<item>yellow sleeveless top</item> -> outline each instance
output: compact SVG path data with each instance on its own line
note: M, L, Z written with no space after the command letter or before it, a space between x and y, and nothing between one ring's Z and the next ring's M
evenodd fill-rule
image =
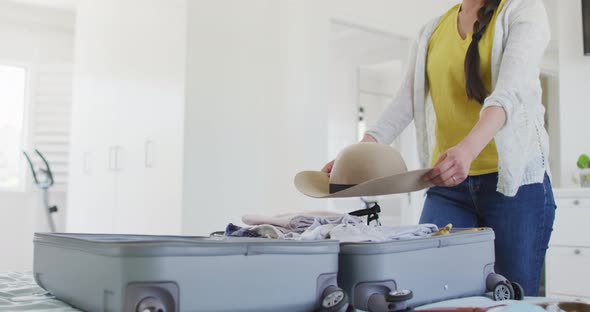
M472 33L467 34L466 40L462 38L458 30L458 15L461 7L460 3L446 13L440 21L431 38L429 43L426 69L437 122L435 130L436 139L432 162L432 167L437 162L441 154L456 145L467 136L478 121L482 106L478 101L467 98L464 67L466 53L472 40ZM487 89L491 92L491 61L494 36L494 27L497 16L502 9L506 0L502 0L479 44L479 48L481 59L481 71L483 82ZM493 139L471 164L469 175L480 175L498 172L498 156L495 143Z

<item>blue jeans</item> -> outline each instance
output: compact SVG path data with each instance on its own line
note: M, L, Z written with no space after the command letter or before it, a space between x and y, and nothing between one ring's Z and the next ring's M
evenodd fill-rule
M455 228L488 227L493 229L495 233L496 272L522 285L527 296L534 296L538 295L543 264L554 221L556 207L550 180L546 174L543 183L521 186L515 197L507 197L496 191L498 180L498 173L477 176L471 176L459 185L450 188L434 187L428 190L420 223L432 223L442 227L451 222Z

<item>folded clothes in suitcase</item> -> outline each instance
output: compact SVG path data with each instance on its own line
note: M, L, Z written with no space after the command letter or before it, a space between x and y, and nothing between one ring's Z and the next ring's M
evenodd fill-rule
M495 300L522 299L522 288L516 283L511 283L500 275L494 273L495 256L494 243L494 232L490 229L473 229L454 232L448 235L398 241L371 243L341 243L340 250L338 284L347 292L353 306L364 311L401 311L409 307L413 308L430 303L457 298L482 295L488 291L493 291Z
M346 298L343 293L336 285L339 245L338 241L319 241L301 242L258 239L155 236L80 234L48 234L36 233L34 241L34 277L38 284L58 298L84 311L141 311L160 312L183 311L314 311L322 306L336 312Z

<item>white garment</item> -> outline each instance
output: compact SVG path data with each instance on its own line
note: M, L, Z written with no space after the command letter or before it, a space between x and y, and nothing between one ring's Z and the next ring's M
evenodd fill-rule
M272 225L265 224L263 225L255 226L249 229L254 232L258 233L261 237L271 239L282 239L284 234L283 229Z
M299 235L298 239L301 240L316 240L329 239L330 235L330 231L334 229L336 227L340 225L338 224L327 224L323 225L320 225L315 227L311 227L300 235Z
M313 226L314 227L326 224L339 224L343 223L348 224L355 224L363 222L361 218L355 216L351 216L347 214L342 214L330 212L304 212L302 213L296 213L282 214L270 217L269 216L255 215L244 215L242 218L242 222L248 225L254 226L267 224L276 226L286 230L283 232L302 232Z
M535 183L542 183L546 172L550 175L548 135L544 127L544 108L542 104L542 92L539 77L542 58L550 39L550 29L546 11L542 0L512 0L507 2L499 14L494 29L494 43L492 49L492 76L493 92L485 101L482 110L491 106L501 106L506 113L506 123L495 137L499 160L499 176L497 190L507 196L515 196L520 186ZM419 154L422 166L426 168L430 166L431 151L429 142L434 142L434 127L436 119L431 104L427 103L427 96L429 92L426 74L426 64L429 41L441 18L437 18L423 28L408 60L409 67L401 87L389 106L381 115L377 122L368 128L367 134L373 136L379 143L390 144L414 119L417 132Z
M360 222L359 224L329 224L311 227L300 235L294 235L286 236L285 239L310 240L315 240L330 239L337 240L341 242L379 242L410 239L421 238L430 236L438 231L438 227L433 224L424 224L413 226L369 226Z

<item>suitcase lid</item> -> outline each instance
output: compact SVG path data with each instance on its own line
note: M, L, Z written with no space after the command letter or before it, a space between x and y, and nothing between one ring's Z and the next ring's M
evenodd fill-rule
M210 256L243 255L247 256L267 254L289 254L296 255L319 254L337 254L339 250L339 242L330 240L316 241L302 241L274 240L259 238L207 237L185 236L122 235L104 234L35 233L34 238L35 246L48 246L59 248L74 249L93 254L116 257L139 256L151 257L166 256Z
M485 242L490 242L493 244L495 237L493 229L487 228L480 231L466 233L468 232L458 233L467 229L454 229L449 235L393 241L381 242L371 242L341 243L340 250L340 254L359 254L363 255L380 254L401 253L410 251L461 245Z

